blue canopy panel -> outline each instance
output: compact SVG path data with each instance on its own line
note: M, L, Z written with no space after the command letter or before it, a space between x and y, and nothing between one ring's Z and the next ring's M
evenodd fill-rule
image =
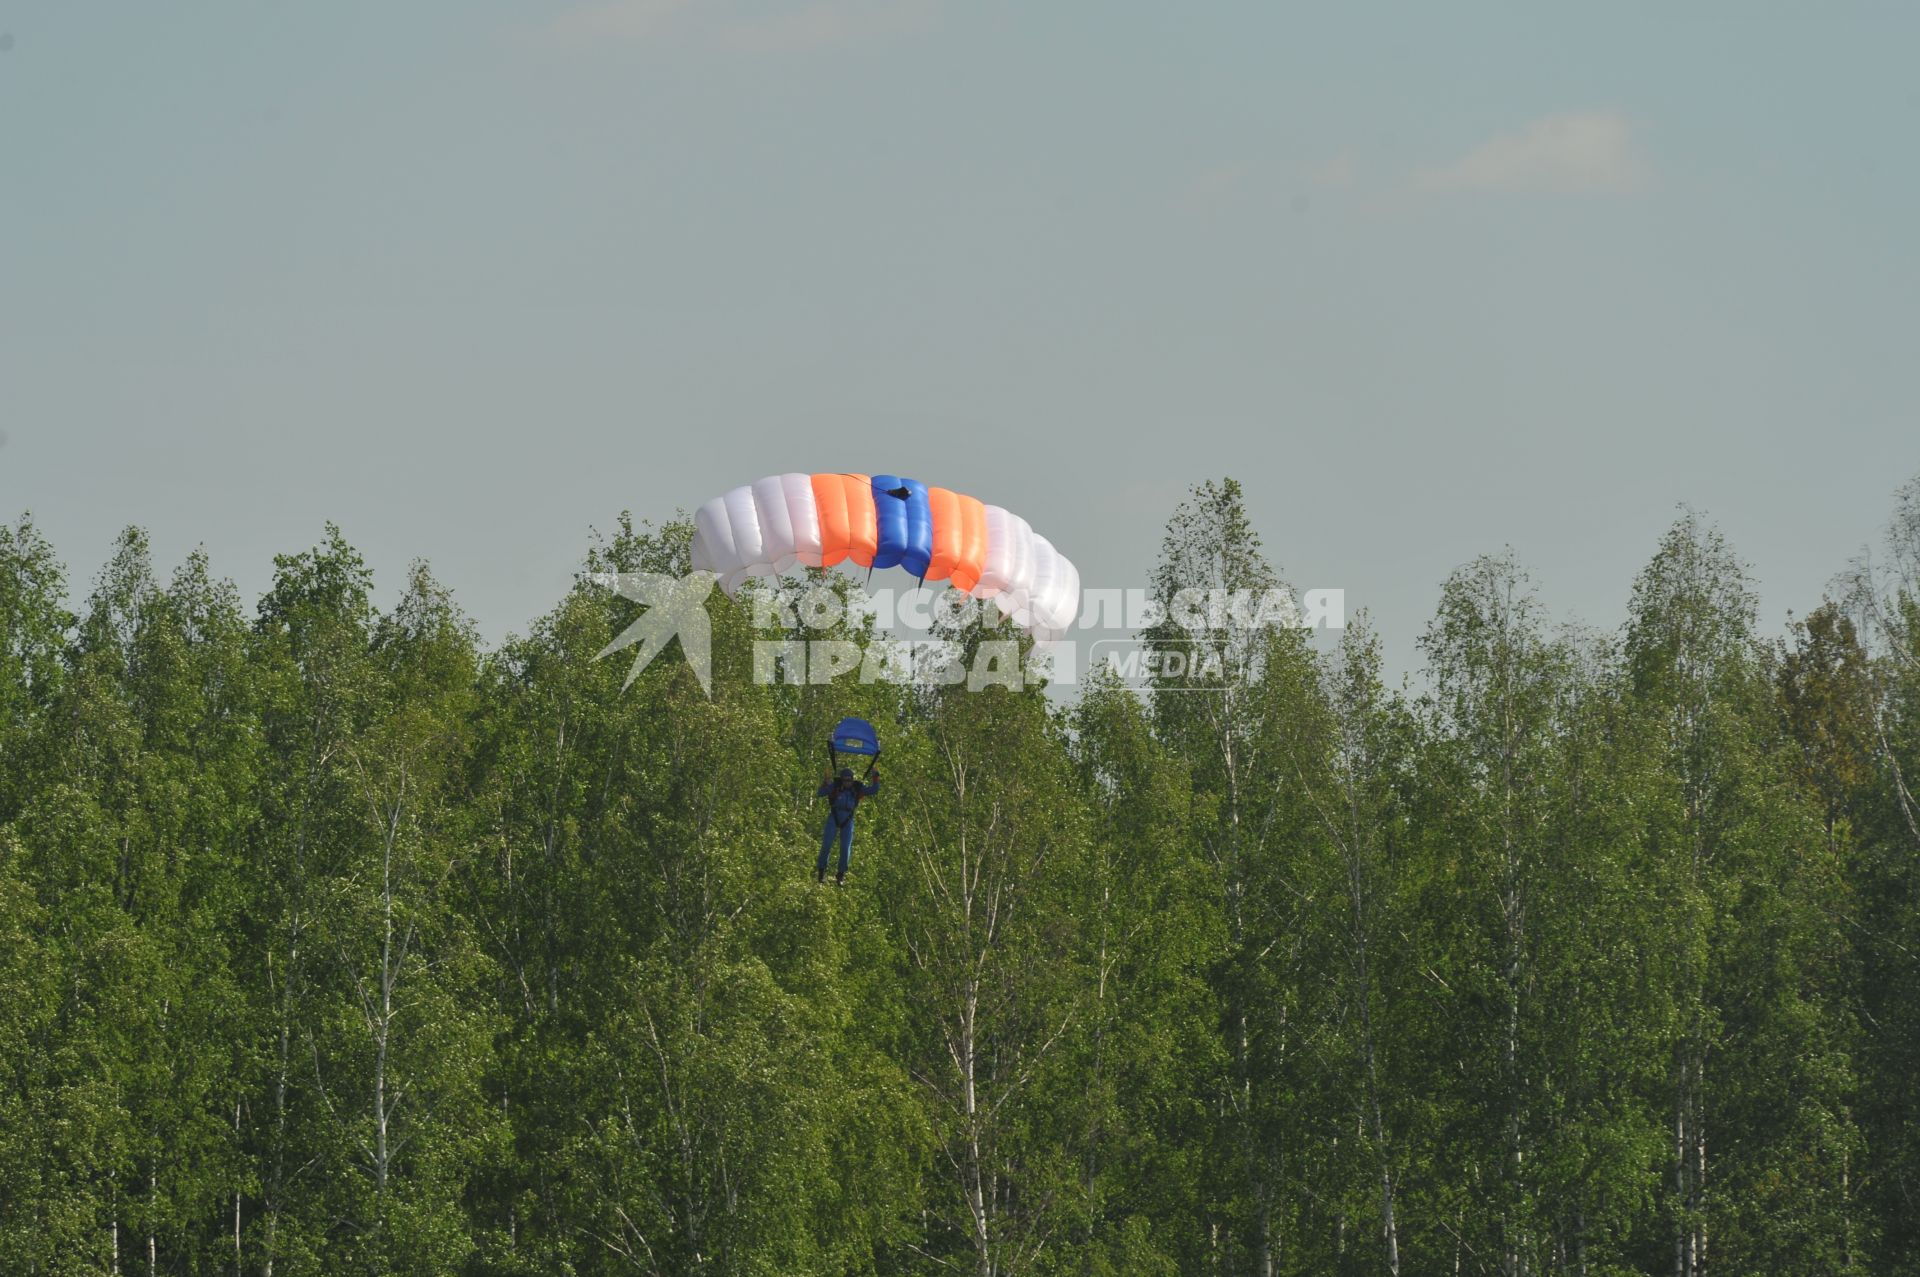
M875 475L871 481L877 521L878 545L872 562L875 568L899 566L918 577L925 577L932 558L933 522L927 486L920 481L888 475Z
M837 724L833 732L832 747L835 752L867 756L878 756L880 749L875 729L869 721L856 717L845 717Z

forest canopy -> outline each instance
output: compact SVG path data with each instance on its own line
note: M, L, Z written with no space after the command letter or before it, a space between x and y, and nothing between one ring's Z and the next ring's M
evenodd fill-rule
M746 599L711 598L712 693L682 661L594 660L640 611L595 574L687 570L692 526L623 523L587 554L573 589L525 635L490 647L424 565L383 610L367 565L338 531L276 562L271 589L250 604L199 553L165 574L132 529L82 594L29 517L0 530L0 1272L29 1274L1325 1274L1920 1273L1920 479L1898 495L1885 541L1779 629L1763 626L1746 566L1706 519L1684 514L1652 548L1614 633L1557 624L1511 552L1473 560L1446 579L1415 677L1393 686L1364 617L1324 652L1293 628L1210 637L1162 619L1148 647L1217 644L1208 687L1091 677L1069 698L1035 687L763 682L749 676L760 625ZM1279 583L1233 480L1201 483L1170 517L1153 590ZM847 887L815 885L824 740L843 714L880 726L886 786L864 804Z

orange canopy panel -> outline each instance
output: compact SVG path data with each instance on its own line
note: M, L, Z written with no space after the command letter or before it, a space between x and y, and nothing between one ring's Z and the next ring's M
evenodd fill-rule
M946 489L930 488L928 494L931 513L933 550L926 577L928 581L951 580L953 587L970 592L981 576L986 556L986 525L984 505L975 498Z
M960 518L958 510L959 495L945 488L929 487L928 494L931 528L931 552L924 580L939 581L948 579L952 572L960 546Z
M984 504L980 500L964 494L956 494L956 511L959 523L958 546L950 575L954 587L970 593L976 586L983 571L987 556L987 523Z
M861 567L871 568L878 543L877 516L868 475L836 474L812 474L812 483L821 532L823 566L830 566L848 558Z

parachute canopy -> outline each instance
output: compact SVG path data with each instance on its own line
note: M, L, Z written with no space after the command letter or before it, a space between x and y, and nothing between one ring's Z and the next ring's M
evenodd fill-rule
M1037 639L1059 638L1079 618L1080 578L1073 564L1019 516L966 495L892 475L790 473L763 478L708 501L696 511L692 566L718 574L722 590L734 596L747 577L780 575L795 567L825 567L848 560L863 568L901 567L927 582L946 581L975 599L990 599Z
M861 718L849 716L841 719L834 729L831 746L836 753L842 753L877 757L880 752L876 731L870 722Z

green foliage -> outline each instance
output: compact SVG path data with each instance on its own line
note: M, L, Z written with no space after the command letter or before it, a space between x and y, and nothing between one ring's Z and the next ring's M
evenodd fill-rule
M1153 587L1166 611L1145 642L1189 658L1143 690L1096 669L1070 700L1034 689L756 682L754 641L797 637L759 584L712 603L712 694L670 652L637 675L598 655L636 612L589 573L686 570L690 527L621 524L589 552L576 585L524 635L489 651L423 564L382 609L366 564L334 527L310 550L282 557L253 618L198 553L162 584L139 531L125 533L76 613L54 554L27 519L0 531L0 1271L27 1273L897 1274L1918 1272L1920 1172L1920 645L1920 485L1902 495L1883 560L1772 643L1758 636L1752 583L1718 534L1688 514L1657 545L1617 636L1554 627L1511 554L1476 559L1443 583L1420 692L1389 687L1365 622L1324 653L1293 630L1208 628L1178 598L1279 588L1233 480L1201 484L1171 517ZM862 807L848 886L814 885L825 729L848 712L882 725L882 791ZM968 649L1005 630L953 632ZM857 619L830 636L871 644Z

